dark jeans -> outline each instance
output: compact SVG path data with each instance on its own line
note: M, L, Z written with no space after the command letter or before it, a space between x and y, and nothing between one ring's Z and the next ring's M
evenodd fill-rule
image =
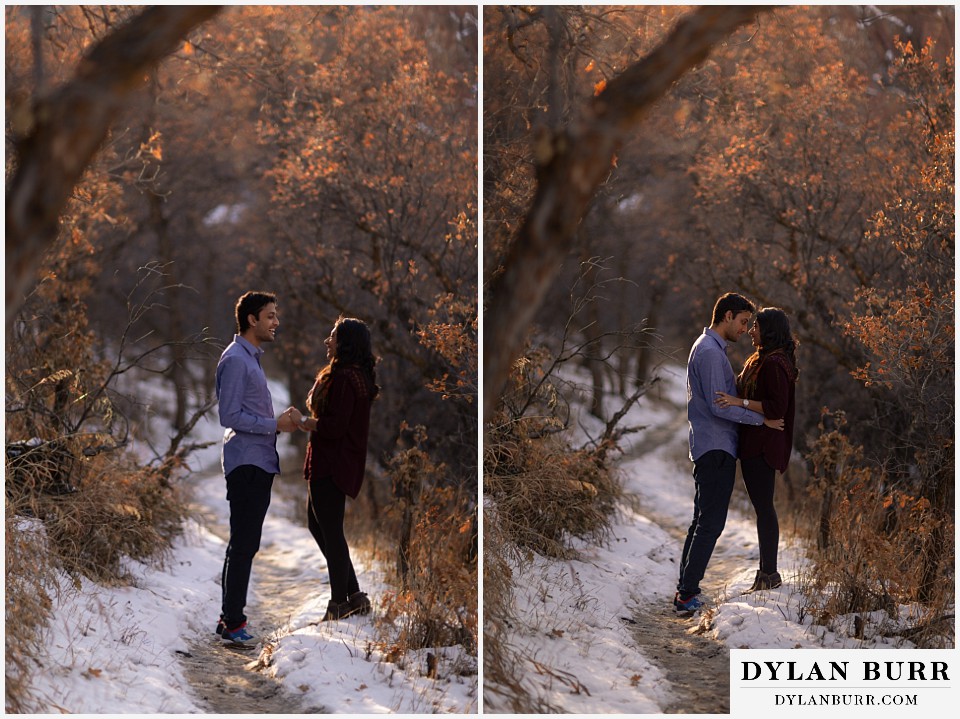
M254 465L243 465L231 471L226 477L227 497L230 508L230 536L222 572L222 618L227 627L234 628L247 620L244 611L253 558L260 548L262 526L271 498L271 492L274 475Z
M349 595L360 591L343 528L344 520L346 496L334 483L331 477L326 477L309 481L307 506L308 516L308 527L326 560L330 579L332 600L338 602L346 602Z
M736 471L736 458L721 450L714 450L706 453L694 462L695 495L693 519L687 533L680 564L680 577L677 588L683 597L700 593L700 584L717 541L724 528L730 499L735 481Z
M768 575L777 571L777 560L779 536L778 518L774 504L775 476L776 470L769 465L763 456L741 460L741 469L746 489L757 516L757 529L760 557L760 570Z

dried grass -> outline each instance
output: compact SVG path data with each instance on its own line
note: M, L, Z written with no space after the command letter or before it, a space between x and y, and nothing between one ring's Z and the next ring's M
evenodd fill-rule
M953 645L953 610L952 583L945 582L931 601L921 601L920 586L929 569L930 553L926 550L927 541L938 527L949 536L953 536L954 524L949 518L937 518L924 501L895 492L885 495L866 485L856 485L848 491L829 520L831 543L818 550L805 590L807 605L805 609L819 624L832 624L839 616L860 615L852 636L862 639L871 633L908 639L920 648L941 648ZM951 576L953 553L947 552L937 570L938 577ZM907 629L900 613L903 605L910 605L918 614L911 617ZM877 612L885 614L884 620L866 617Z
M564 439L561 430L564 423L549 410L562 407L548 378L531 368L531 363L521 363L514 378L516 395L532 393L546 401L517 402L515 406L538 407L541 411L518 415L505 408L488 427L484 450L484 705L487 712L550 713L559 710L521 681L531 666L540 671L549 671L510 642L518 623L512 615L513 588L532 554L555 558L576 557L575 539L597 544L607 540L613 516L624 493L616 475L606 466L609 444L577 449Z
M484 493L494 501L500 526L509 540L518 546L552 557L572 557L571 539L577 538L595 542L602 542L608 535L611 517L622 494L622 489L614 474L605 466L601 455L593 449L574 449L557 435L538 436L529 432L531 423L519 419L491 434L484 448Z
M513 598L514 568L523 566L523 554L515 543L506 537L495 506L488 506L484 512L484 559L483 566L484 648L483 658L484 666L484 709L486 713L535 714L553 713L559 710L541 697L535 697L521 681L527 672L526 665L533 659L526 656L511 643L510 638L514 633L516 624L511 618Z
M31 675L38 667L34 657L38 656L42 642L43 630L47 624L52 603L49 591L53 557L45 536L36 523L18 516L8 500L6 504L5 531L5 706L7 713L24 713L36 710L29 691Z
M6 635L5 642L6 682L5 703L8 712L30 711L35 699L30 695L28 676L36 669L43 631L53 606L50 590L58 585L57 572L64 572L75 578L84 576L102 584L124 583L123 557L142 559L158 556L178 529L184 512L176 492L167 482L165 468L140 469L132 460L112 454L84 458L68 440L45 443L6 464L5 570L6 608Z
M487 712L550 713L560 710L521 681L531 667L544 674L553 672L510 642L518 622L513 616L513 588L520 579L517 575L535 554L552 558L574 558L576 539L595 544L608 540L612 518L624 496L621 483L606 461L623 431L616 426L637 394L608 423L603 438L595 445L576 449L564 436L570 420L569 406L556 375L565 361L577 356L578 352L556 354L543 347L530 350L516 363L498 409L486 428L483 457L484 483L484 707Z

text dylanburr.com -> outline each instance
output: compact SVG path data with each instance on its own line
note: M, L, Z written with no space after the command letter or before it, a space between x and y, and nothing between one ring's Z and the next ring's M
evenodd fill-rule
M783 714L843 713L847 716L867 716L876 712L932 716L930 712L944 709L952 716L960 705L960 653L956 650L887 650L735 649L730 652L731 716L761 716L759 712L770 710Z

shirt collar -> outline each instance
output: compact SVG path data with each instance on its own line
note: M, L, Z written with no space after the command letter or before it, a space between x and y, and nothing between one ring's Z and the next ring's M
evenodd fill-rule
M234 341L242 347L252 356L257 359L264 354L265 350L262 348L257 347L240 335L234 335Z
M725 353L728 348L728 343L714 330L710 328L704 328L704 334L714 339L723 350Z

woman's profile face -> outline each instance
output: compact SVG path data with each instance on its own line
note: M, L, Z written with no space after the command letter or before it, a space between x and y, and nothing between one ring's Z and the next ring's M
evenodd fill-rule
M337 349L336 328L334 327L328 338L324 340L327 351L327 357L328 361L332 361L336 356Z
M755 348L759 349L761 348L760 331L759 324L755 319L749 330L749 335Z

